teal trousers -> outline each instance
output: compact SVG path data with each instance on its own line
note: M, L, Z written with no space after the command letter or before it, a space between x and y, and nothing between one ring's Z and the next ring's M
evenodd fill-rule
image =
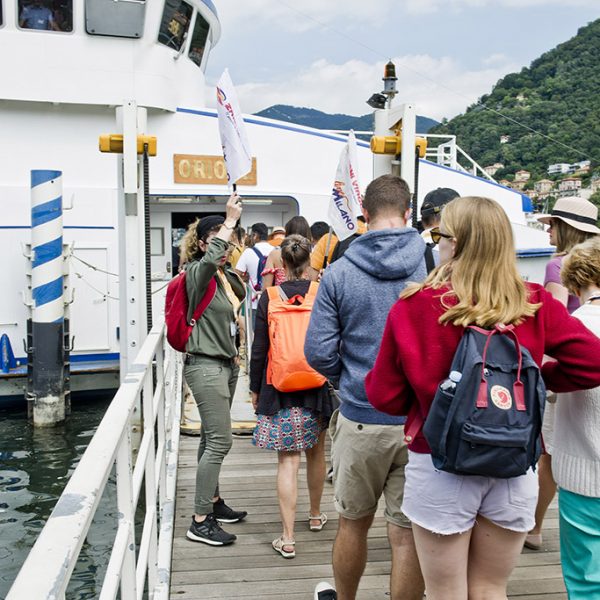
M559 488L559 519L561 560L565 585L567 589L569 600L600 600L600 498L588 497Z

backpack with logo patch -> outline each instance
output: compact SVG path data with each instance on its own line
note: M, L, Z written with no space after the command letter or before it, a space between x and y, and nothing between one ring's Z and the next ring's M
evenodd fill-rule
M165 317L167 341L176 351L185 352L187 343L196 322L202 315L214 297L217 287L214 277L210 280L205 293L194 311L191 321L188 322L189 303L186 286L186 272L181 272L168 285L165 300Z
M267 319L269 335L269 346L267 370L267 383L272 385L280 392L292 392L320 387L326 383L326 378L310 367L304 354L305 339L318 286L317 282L311 282L309 289L304 297L297 295L290 299L286 295L280 286L266 288L269 299Z
M262 288L262 274L264 270L267 261L268 255L263 255L257 247L253 245L252 249L258 258L257 275L256 279L256 283L254 287L255 291L260 291Z
M527 349L521 346L513 326L497 325L493 330L487 330L474 326L468 326L455 353L451 368L451 377L439 385L422 430L431 449L433 463L437 469L463 475L476 475L501 478L509 478L525 474L530 467L534 468L541 453L541 429L545 405L546 393L540 370Z

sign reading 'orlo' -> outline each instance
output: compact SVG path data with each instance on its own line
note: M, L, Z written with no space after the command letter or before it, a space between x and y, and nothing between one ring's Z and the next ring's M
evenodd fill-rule
M213 184L227 185L227 172L223 156L194 155L174 154L174 179L175 183L193 184ZM255 156L252 160L252 169L248 174L237 181L239 185L257 186L257 162Z

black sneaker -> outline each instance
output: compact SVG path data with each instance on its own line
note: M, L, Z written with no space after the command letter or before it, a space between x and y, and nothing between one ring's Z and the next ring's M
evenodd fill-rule
M217 520L223 523L235 523L244 519L248 515L247 511L236 511L226 505L223 499L219 498L213 505L213 514Z
M214 515L208 514L203 522L197 523L192 517L192 523L186 534L187 538L193 541L201 542L215 546L221 546L233 543L237 538L235 535L228 533L221 528Z

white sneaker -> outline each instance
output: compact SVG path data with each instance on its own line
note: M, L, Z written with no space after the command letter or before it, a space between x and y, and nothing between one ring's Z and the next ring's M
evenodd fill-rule
M337 600L337 594L333 586L326 582L320 582L315 589L314 596L314 600Z

